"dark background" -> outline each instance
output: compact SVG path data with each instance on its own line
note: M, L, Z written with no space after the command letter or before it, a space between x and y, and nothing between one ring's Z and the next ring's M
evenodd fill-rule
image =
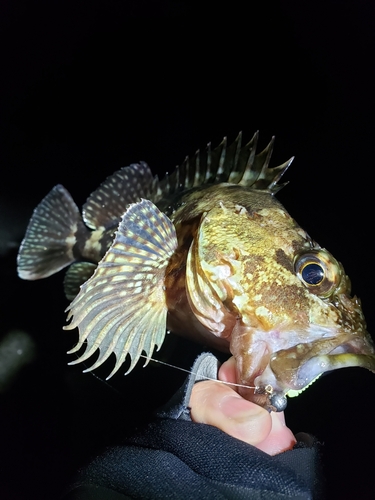
M43 281L28 283L17 279L15 263L16 249L33 209L54 185L62 182L80 206L104 178L122 166L141 160L147 161L156 174L170 171L188 155L211 140L216 145L225 134L232 140L241 129L247 139L259 128L261 149L276 134L273 166L295 155L296 159L286 176L291 182L278 196L298 223L343 263L352 281L354 293L361 297L370 332L374 332L373 200L375 83L374 51L375 5L372 1L281 2L230 2L222 9L216 3L179 1L86 1L22 2L17 0L0 2L0 159L2 178L0 185L1 277L2 290L0 337L15 329L23 331L33 346L34 357L10 383L2 383L0 398L1 443L0 448L0 497L6 499L57 498L77 468L105 445L119 441L124 432L169 397L186 375L173 370L153 367L114 377L107 386L99 377L81 373L82 367L67 367L67 350L73 346L77 334L60 329L65 322L62 273ZM286 414L291 430L311 432L324 444L323 462L329 498L375 498L375 472L372 457L375 444L375 376L362 369L346 369L325 376L296 400L290 401ZM165 349L172 351L173 361L189 368L198 348L170 343Z

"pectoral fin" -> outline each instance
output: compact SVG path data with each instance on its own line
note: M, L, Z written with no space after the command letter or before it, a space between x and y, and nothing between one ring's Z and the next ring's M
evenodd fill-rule
M143 350L150 359L155 346L160 347L165 337L167 308L164 287L165 270L177 246L177 240L174 226L167 216L147 199L129 206L121 221L113 243L90 279L82 286L78 295L68 308L68 320L72 318L71 322L65 329L79 328L79 342L69 353L77 352L86 340L87 347L84 353L76 360L69 364L75 364L87 360L98 348L100 352L97 361L87 371L94 369L103 363L114 352L116 356L116 364L108 378L116 372L129 354L131 358L131 364L127 372L131 371L141 356Z

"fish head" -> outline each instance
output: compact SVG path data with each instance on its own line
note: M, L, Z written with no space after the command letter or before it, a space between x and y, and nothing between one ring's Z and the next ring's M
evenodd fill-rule
M366 329L366 324L359 299L351 296L351 285L342 265L326 250L313 241L271 194L257 191L258 201L249 206L237 204L228 200L222 201L202 216L196 237L191 246L187 261L187 291L192 310L203 325L215 335L227 339L236 361L239 384L246 386L238 390L244 397L272 410L281 411L286 407L286 395L296 395L309 385L322 373L339 368L354 366L361 366L375 372L375 353L372 341Z

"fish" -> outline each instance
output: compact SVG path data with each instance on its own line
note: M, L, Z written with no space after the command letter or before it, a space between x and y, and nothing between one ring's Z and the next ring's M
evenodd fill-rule
M359 299L351 294L351 285L342 265L329 251L319 245L289 214L274 195L287 183L280 184L281 177L293 161L293 157L279 166L269 167L274 141L274 137L262 152L257 153L258 132L242 146L242 133L229 146L226 138L214 149L209 142L206 149L186 158L171 174L167 174L160 180L143 161L122 168L109 177L89 196L81 212L63 185L56 185L34 210L19 250L17 264L19 278L30 280L45 278L68 266L63 286L69 301L66 330L78 329L79 340L68 354L78 353L84 345L83 353L69 364L85 362L99 350L98 358L86 371L94 370L114 354L115 364L108 379L128 361L128 374L143 356L148 363L163 342L168 331L235 356L239 394L270 411L283 411L287 404L287 396L297 395L325 372L345 367L358 366L375 372L375 352Z

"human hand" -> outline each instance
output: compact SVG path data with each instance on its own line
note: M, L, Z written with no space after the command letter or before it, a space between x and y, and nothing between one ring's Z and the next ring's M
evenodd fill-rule
M207 380L194 385L190 399L191 417L195 422L208 424L217 427L232 436L254 446L272 456L292 448L296 442L294 435L286 425L283 412L273 412L269 413L263 408L244 399L236 392L235 387L219 383L215 381ZM220 367L218 375L219 380L230 382L236 382L235 358L233 356Z

